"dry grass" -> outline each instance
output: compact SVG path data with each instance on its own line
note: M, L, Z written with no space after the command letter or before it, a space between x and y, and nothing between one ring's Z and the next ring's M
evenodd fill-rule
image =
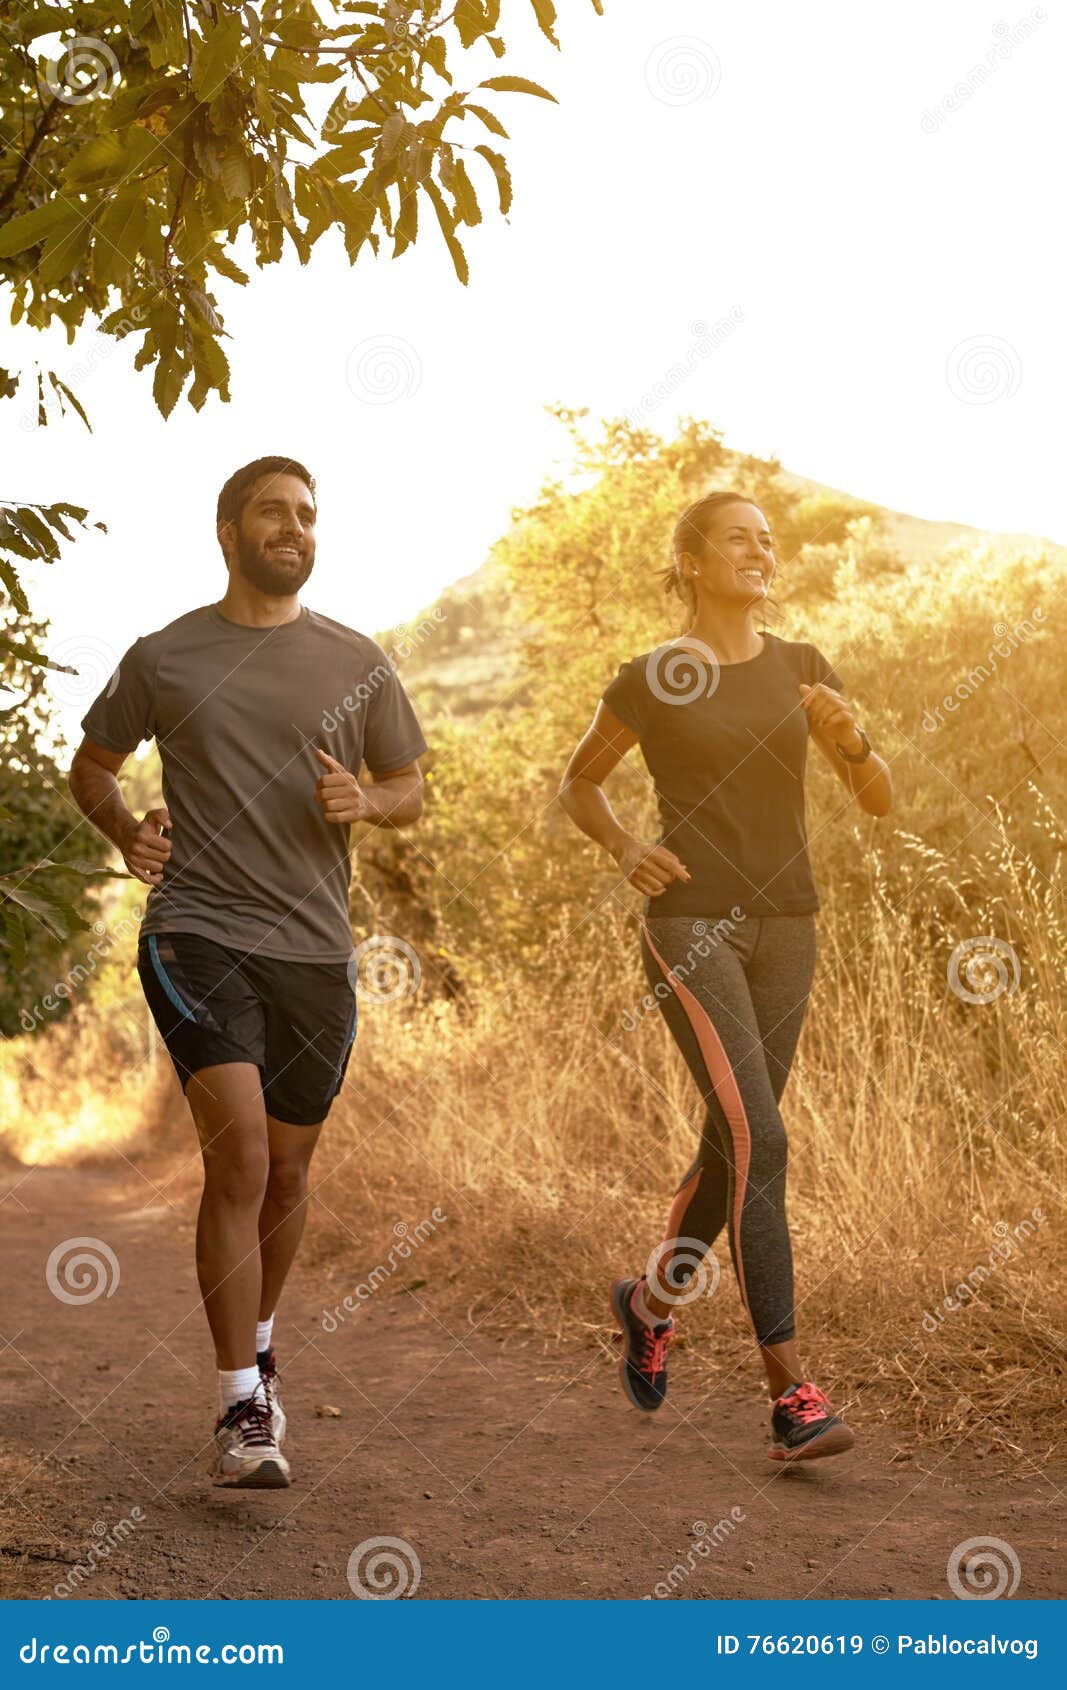
M790 1204L802 1344L816 1372L864 1414L938 1439L977 1434L994 1448L1017 1442L1039 1456L1062 1403L1064 1253L1058 1168L1066 1082L1049 1049L1062 1049L1064 994L1039 984L1060 978L1067 934L1020 884L1012 943L1024 964L1019 988L980 1005L962 1002L947 983L947 959L961 938L992 930L978 917L918 953L908 919L874 889L870 930L859 942L847 912L824 903L816 988L783 1108L791 1140ZM624 1033L618 1017L645 993L632 929L615 913L597 929L599 962L583 978L504 997L463 1021L453 1009L398 1033L396 1017L384 1009L365 1014L360 1057L323 1155L319 1249L353 1285L387 1255L398 1220L413 1228L437 1206L450 1216L397 1278L500 1329L604 1342L607 1285L621 1271L641 1268L661 1231L674 1184L692 1159L700 1111L690 1077L657 1016ZM711 1383L733 1373L737 1389L758 1388L758 1368L722 1238L720 1288L683 1311L687 1375Z
M946 1442L966 1432L1045 1454L1049 1425L1062 1419L1064 1267L1061 1171L1067 1096L1067 913L1063 882L1064 828L1036 787L1017 785L1016 817L989 806L975 835L975 805L1015 743L1003 740L1005 699L990 682L934 738L892 704L904 683L871 660L863 685L899 759L898 814L924 837L899 831L896 816L850 843L848 822L815 828L823 902L815 991L783 1107L791 1143L790 1204L802 1344L812 1370L863 1415ZM468 1313L505 1333L606 1344L606 1287L618 1272L642 1268L695 1146L700 1109L690 1078L657 1016L625 1033L620 1017L645 994L634 924L611 898L558 943L538 934L545 909L563 926L578 894L560 896L559 874L586 875L587 864L522 837L545 879L530 886L522 859L478 934L452 952L463 977L479 983L464 1005L365 1005L354 1060L316 1161L319 1188L309 1245L323 1269L326 1307L387 1259L401 1221L412 1230L437 1207L450 1218L398 1268L382 1295L411 1284L452 1320ZM144 1007L131 965L117 964L121 990L38 1037L0 1046L0 1147L24 1161L69 1162L110 1156L190 1162L191 1134L164 1054L147 1062ZM1008 622L1045 595L1044 567L1020 561L1014 574L983 574L965 560L930 583L901 584L907 608L860 583L839 600L880 652L906 623L913 648L897 659L914 715L954 679L942 651L945 622L966 630L966 649L984 651L998 614ZM720 1288L682 1311L687 1376L758 1391L759 1374L722 1239ZM1012 945L1019 984L980 1003L965 1002L948 983L949 960L960 943L989 933ZM1059 699L1051 642L1036 640L1008 660L1012 693ZM526 791L505 832L510 839L532 811ZM845 632L815 635L831 653L848 648ZM496 959L487 947L503 933L508 953ZM813 794L825 813L827 782ZM1057 779L1050 749L1044 779Z
M814 1369L858 1414L945 1441L966 1433L1040 1458L1062 1401L1063 1244L1059 1174L1065 1101L1063 960L1067 953L1062 889L1033 874L1005 838L983 894L1010 917L1020 985L981 1004L964 1003L947 982L947 960L962 938L992 930L996 910L954 900L947 865L919 848L930 896L918 939L915 897L893 905L874 855L866 927L824 893L816 987L783 1108L791 1139L790 1203L802 1343ZM690 1078L657 1015L624 1032L620 1017L645 994L633 925L611 900L584 936L584 959L576 970L573 943L546 954L538 985L502 985L473 1008L366 1006L350 1078L317 1158L316 1218L308 1242L324 1273L324 1308L394 1255L386 1296L411 1285L452 1320L468 1316L502 1332L602 1345L607 1341L606 1286L620 1270L641 1267L661 1230L674 1183L691 1160L700 1110ZM196 1172L166 1060L147 1061L142 1022L130 1003L95 1018L82 1014L35 1040L12 1041L0 1054L6 1149L24 1160L181 1157ZM722 1239L720 1286L681 1313L688 1379L757 1391L760 1378ZM401 1263L395 1255L398 1222L412 1231L436 1208L449 1217Z

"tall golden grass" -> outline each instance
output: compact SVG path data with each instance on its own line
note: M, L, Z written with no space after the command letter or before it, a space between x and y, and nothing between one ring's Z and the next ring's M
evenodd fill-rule
M1065 997L1049 987L1061 977L1067 934L1062 893L1034 883L1006 837L999 866L1013 894L1012 946L1023 967L1019 985L1002 990L995 967L964 968L963 986L986 1003L961 1001L946 977L958 931L932 931L921 954L909 918L884 895L880 857L871 855L871 916L859 945L852 910L824 896L815 991L782 1108L792 1144L789 1198L802 1348L815 1375L897 1430L1038 1448L1062 1399L1064 1254L1059 1165L1067 1087L1062 1061ZM324 1155L322 1197L344 1224L322 1213L318 1249L335 1260L349 1258L356 1283L399 1219L414 1227L436 1205L450 1216L407 1271L496 1329L606 1343L608 1283L621 1271L640 1271L662 1231L672 1190L692 1161L701 1110L692 1081L657 1015L623 1032L620 1017L648 991L637 959L635 923L611 902L597 924L585 974L562 957L556 981L547 955L539 991L506 989L464 1021L452 1009L396 1038L386 1009L365 1013L362 1060ZM761 1378L722 1237L719 1289L679 1311L690 1381L758 1389ZM973 934L990 933L989 908L971 910ZM929 865L951 893L946 865Z
M1049 1419L1063 1398L1061 1126L1065 1111L1063 995L1054 989L1067 949L1063 894L1028 875L1005 831L1003 854L988 865L1010 895L1021 982L978 1004L960 1000L946 977L957 930L930 931L927 952L917 952L912 921L886 897L881 856L870 855L870 918L860 945L851 909L824 892L815 990L782 1107L792 1143L789 1191L801 1341L811 1369L862 1417L883 1420L896 1431L1040 1454ZM412 1285L444 1317L550 1345L608 1348L607 1285L621 1271L640 1271L661 1234L672 1190L692 1158L701 1111L694 1085L657 1014L624 1031L622 1016L645 995L633 916L609 898L582 943L591 967L575 969L572 938L546 953L539 989L505 979L467 1010L441 1003L412 1015L409 1000L364 1005L356 1060L317 1154L310 1258L322 1270L324 1311L386 1262L385 1297ZM80 1028L67 1022L32 1043L35 1079L13 1045L0 1058L0 1098L9 1106L21 1082L24 1108L6 1110L5 1146L24 1161L124 1158L134 1166L169 1156L189 1166L180 1188L191 1203L195 1190L193 1141L164 1052L147 1061L132 1001ZM759 1392L758 1365L721 1237L719 1287L680 1310L682 1376L691 1387ZM395 1255L399 1226L411 1237L434 1210L446 1216L402 1263ZM998 991L996 973L971 970L968 989L981 998ZM933 857L924 866L952 896L948 866ZM969 909L974 933L989 931L989 909Z
M844 557L818 619L781 632L814 640L844 670L875 744L893 762L896 810L877 824L849 807L825 768L813 775L809 823L821 897L816 984L782 1109L792 1144L789 1190L801 1343L810 1371L857 1415L950 1447L959 1438L1041 1459L1063 1402L1063 1124L1067 1110L1067 914L1063 880L1062 659L1045 628L1019 641L993 674L973 676L936 733L922 728L923 712L965 677L1003 627L1054 601L1060 573L1039 556L1002 563L960 554L917 576L871 583ZM702 1106L658 1015L625 1032L621 1017L644 996L633 898L549 808L575 722L549 732L542 721L522 760L523 723L497 753L484 726L475 784L459 753L442 767L422 842L449 873L438 932L471 989L457 1001L363 1003L354 1061L317 1155L310 1257L322 1273L324 1310L389 1261L379 1297L411 1288L445 1318L554 1347L583 1366L611 1348L606 1288L617 1273L641 1270L662 1231L672 1191L693 1157ZM187 1169L177 1187L192 1206L197 1176L191 1129L164 1052L151 1057L131 952L106 997L44 1033L0 1046L0 1144L24 1162L124 1157L137 1168L166 1157ZM719 1288L682 1309L678 1374L690 1387L760 1392L760 1370L721 1238ZM618 788L632 825L651 826L648 785L631 774ZM449 1217L396 1264L397 1226L412 1231L436 1209ZM983 964L969 952L949 979L960 946L986 935L1011 949ZM470 883L482 914L470 902L447 899ZM584 683L573 720L592 714ZM480 803L477 828L457 805Z

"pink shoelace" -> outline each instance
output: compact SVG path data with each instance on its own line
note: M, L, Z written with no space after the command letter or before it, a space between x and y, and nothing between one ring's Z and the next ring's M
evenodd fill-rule
M674 1329L670 1328L657 1336L650 1327L642 1333L642 1348L641 1371L654 1377L665 1369L667 1349L674 1336Z
M820 1389L812 1383L800 1383L791 1396L779 1398L775 1406L783 1410L800 1423L807 1424L831 1414L832 1410L828 1399Z

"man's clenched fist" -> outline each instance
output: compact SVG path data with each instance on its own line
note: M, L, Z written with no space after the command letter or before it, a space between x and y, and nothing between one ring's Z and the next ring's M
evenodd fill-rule
M329 754L316 747L315 754L324 766L325 770L316 783L316 798L327 821L337 824L347 824L366 819L372 812L356 777Z
M172 841L162 835L161 829L173 827L167 808L149 809L123 843L121 850L126 866L132 875L149 885L160 885L163 879L162 867L172 853Z

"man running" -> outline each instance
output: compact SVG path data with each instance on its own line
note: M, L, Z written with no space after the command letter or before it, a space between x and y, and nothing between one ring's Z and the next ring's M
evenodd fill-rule
M72 762L69 787L81 810L120 851L130 873L151 887L139 933L137 973L197 1125L205 1172L196 1237L197 1273L218 1360L219 1402L212 1461L216 1485L275 1488L290 1483L271 1325L304 1226L309 1164L321 1127L344 1079L356 1030L354 950L349 918L350 828L357 821L395 827L418 820L423 805L417 757L428 749L414 712L386 653L370 638L299 604L315 559L315 482L300 463L274 455L251 462L228 479L218 499L217 532L230 576L225 595L136 640L80 723L86 735ZM164 803L139 819L126 808L116 776L138 743L154 736L160 752Z

